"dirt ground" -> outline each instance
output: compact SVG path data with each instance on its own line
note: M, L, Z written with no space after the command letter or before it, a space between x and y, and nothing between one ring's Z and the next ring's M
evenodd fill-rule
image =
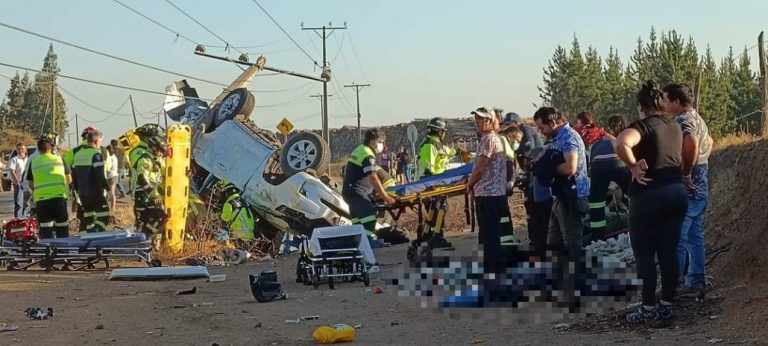
M227 274L226 281L213 283L202 280L130 281L108 281L109 270L84 272L0 271L0 322L19 326L18 331L0 332L0 345L66 344L105 345L166 344L171 345L285 345L314 345L311 334L317 326L344 323L360 326L355 341L360 344L432 345L501 344L534 345L675 344L680 345L729 344L768 345L768 298L766 240L768 198L764 197L766 175L763 162L768 156L768 142L744 142L717 150L711 160L711 201L706 220L710 265L708 270L713 286L705 304L683 299L677 312L682 316L672 326L664 329L632 328L622 323L622 311L569 321L569 327L555 329L553 321L507 325L495 319L454 319L438 310L421 308L414 298L398 297L395 288L382 281L392 277L405 265L405 244L375 250L382 272L370 287L383 287L384 294L375 294L360 283L340 283L331 291L325 285L317 289L294 282L295 255L273 261L252 261L240 266L208 267L211 274ZM257 304L250 293L248 274L275 268L288 296L288 300ZM448 226L450 239L461 252L471 251L477 242L476 234L468 232L464 217L463 197L450 200ZM48 320L32 321L27 319L23 311L30 306L52 307L56 315ZM524 211L518 200L512 200L518 239L525 239ZM0 193L0 218L7 219L11 203L9 193ZM415 225L414 215L405 215L399 224L412 230ZM294 323L285 320L318 314L319 319ZM176 291L197 287L193 295L176 295ZM125 265L142 266L137 261Z

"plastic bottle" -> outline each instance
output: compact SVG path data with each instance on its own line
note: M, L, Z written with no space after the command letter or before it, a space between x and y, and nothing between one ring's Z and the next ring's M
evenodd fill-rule
M320 344L330 344L342 342L350 342L354 341L356 331L352 326L345 324L338 324L332 327L326 326L317 327L313 334L315 341Z

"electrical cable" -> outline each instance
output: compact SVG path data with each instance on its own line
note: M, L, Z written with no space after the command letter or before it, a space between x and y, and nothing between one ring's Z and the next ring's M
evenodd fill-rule
M252 0L267 16L293 43L312 61L315 66L320 67L316 60L311 57L296 41L269 13L258 1ZM165 0L168 1L170 0Z

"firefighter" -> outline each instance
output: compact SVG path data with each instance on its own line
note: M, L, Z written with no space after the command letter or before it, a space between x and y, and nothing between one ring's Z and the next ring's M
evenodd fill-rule
M161 228L166 218L163 202L164 181L163 177L164 155L167 149L165 138L161 136L152 136L146 140L146 149L131 168L133 173L131 177L131 188L133 192L136 223L137 230L145 234L152 239L155 249L159 248L162 235Z
M232 184L225 188L229 195L223 205L220 217L222 221L226 224L226 228L229 232L231 238L238 239L245 241L249 241L254 239L255 220L253 213L247 203L244 201L239 192Z
M371 238L375 238L376 212L374 201L371 196L375 192L386 204L393 204L395 199L388 195L375 172L377 168L375 160L376 154L383 150L385 137L383 132L378 129L370 129L365 132L364 141L351 154L345 169L342 190L342 197L349 206L353 224L362 224Z
M102 134L95 130L86 135L88 146L78 151L74 156L74 162L72 171L74 188L80 199L83 213L83 221L80 225L80 231L105 231L111 220L107 196L109 186L105 176L104 157L101 151Z
M448 146L444 144L445 136L447 129L447 122L441 118L433 118L427 123L428 131L427 136L420 146L418 161L418 173L417 180L426 177L443 173L446 169L451 158L456 155L456 151ZM435 197L425 203L427 214L423 225L422 226L426 234L431 234L429 242L430 247L435 248L452 248L452 244L444 238L443 231L445 216L448 210L448 205L445 197Z
M156 124L146 124L136 129L135 133L139 138L139 144L129 152L129 168L131 169L132 179L134 174L133 170L137 162L145 152L150 151L148 143L149 139L155 137L164 137L164 131ZM164 168L164 159L157 162L160 162Z
M36 206L37 218L40 224L40 238L68 238L69 229L67 203L67 187L70 181L70 167L66 165L61 157L53 153L56 137L52 134L45 134L38 139L37 147L40 154L33 159L27 174L27 178L33 191L32 196Z
M74 163L74 157L79 151L88 147L88 134L96 130L91 126L85 128L81 134L81 143L77 146L67 151L63 156L63 160L68 169L72 171ZM81 229L85 225L85 221L83 215L82 203L73 186L68 187L70 188L72 199L72 204L71 211L75 212L76 217L79 222Z

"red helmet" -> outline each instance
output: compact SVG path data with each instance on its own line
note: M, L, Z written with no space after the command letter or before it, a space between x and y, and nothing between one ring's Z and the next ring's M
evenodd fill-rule
M84 140L85 140L88 134L92 132L96 131L94 127L89 126L85 128L81 134L81 138Z

